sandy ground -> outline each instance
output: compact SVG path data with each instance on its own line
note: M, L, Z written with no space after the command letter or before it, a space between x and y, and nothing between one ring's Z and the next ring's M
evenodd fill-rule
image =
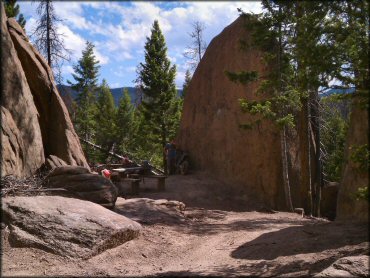
M146 179L139 196L129 196L129 185L124 186L124 198L141 197L156 199L165 199L183 201L187 207L180 221L158 218L154 221L140 220L143 230L138 238L116 247L87 260L69 259L32 248L13 248L9 246L4 232L3 236L2 263L2 276L56 276L60 275L81 276L202 276L208 275L229 277L234 276L273 276L288 277L311 276L323 270L340 257L369 253L368 225L354 225L332 222L322 219L302 218L299 214L280 212L270 212L262 208L255 211L250 208L255 206L242 195L234 196L232 192L224 188L220 182L210 179L203 174L198 173L186 176L170 176L167 180L165 192L157 192L154 182ZM117 199L117 210L124 201L122 197Z

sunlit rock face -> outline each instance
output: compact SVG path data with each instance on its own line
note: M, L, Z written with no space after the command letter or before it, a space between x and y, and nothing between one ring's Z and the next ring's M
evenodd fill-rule
M185 96L183 112L177 142L180 147L190 153L192 166L196 169L206 171L224 181L227 186L233 186L248 198L256 198L271 207L285 209L283 185L280 140L279 130L270 122L264 121L259 126L249 130L241 129L238 125L252 121L252 116L242 113L239 104L238 99L246 97L250 99L261 99L255 94L259 85L256 81L244 86L230 81L224 71L257 71L262 75L267 72L268 68L262 61L262 53L256 50L241 51L240 46L240 39L251 42L250 34L245 26L242 18L238 18L211 41L205 53L194 74Z
M2 148L2 176L13 175L20 177L30 176L44 164L46 158L53 154L70 165L89 167L82 150L78 137L75 132L67 110L57 90L52 73L45 60L31 44L23 30L14 18L6 18L3 5L1 5L2 12L1 31L2 64L3 70L1 112L2 110L2 130L1 134Z

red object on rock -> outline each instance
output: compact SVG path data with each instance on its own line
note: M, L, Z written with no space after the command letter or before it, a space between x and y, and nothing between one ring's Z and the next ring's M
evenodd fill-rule
M111 175L111 171L107 169L103 169L105 170L102 170L102 175L106 178L110 179Z

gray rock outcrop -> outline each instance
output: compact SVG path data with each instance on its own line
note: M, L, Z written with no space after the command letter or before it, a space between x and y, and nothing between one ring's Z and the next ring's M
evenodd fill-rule
M9 227L10 232L9 237L10 244L15 247L33 247L57 254L67 257L82 258L86 259L102 252L110 248L113 248L137 237L141 228L140 224L91 202L56 196L39 196L35 197L7 197L2 200L3 220Z

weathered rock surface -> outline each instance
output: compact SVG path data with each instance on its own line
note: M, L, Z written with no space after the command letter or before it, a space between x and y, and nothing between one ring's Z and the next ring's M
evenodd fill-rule
M1 30L2 68L4 68L2 82L3 86L1 106L6 109L9 113L2 109L2 125L6 126L1 132L2 148L2 175L12 175L20 177L30 176L43 165L45 159L51 155L56 156L70 165L77 165L89 167L84 156L78 137L75 132L66 108L56 88L52 73L45 60L31 44L22 29L14 18L6 19L3 4L1 4Z
M141 228L140 224L91 202L70 198L55 196L39 196L35 197L6 197L2 201L3 218L8 225L10 230L9 241L13 247L33 247L42 249L57 254L68 257L87 258L98 254L109 248L113 248L137 237Z
M67 166L67 163L61 159L56 156L52 155L50 155L46 160L45 165L47 168L52 170L59 167L66 166Z
M370 277L369 265L370 261L369 260L369 256L365 255L360 256L353 256L341 258L336 261L329 267L315 276L316 277Z
M359 147L366 145L365 150L368 150L369 134L368 110L360 107L358 102L362 99L355 98L353 103L347 139L346 143L345 160L347 162L344 167L343 175L338 194L337 207L337 215L336 220L343 221L360 221L369 222L369 200L357 199L357 194L360 187L369 187L369 173L367 167L364 165L361 166L358 162L354 161L351 157ZM366 151L362 151L360 155L364 156Z
M109 208L113 208L115 204L118 195L118 191L114 184L109 180L97 174L93 174L86 168L79 166L63 166L55 169L45 178L45 186L49 188L62 188L74 193L79 198L97 203Z
M14 19L10 18L8 21L9 32L12 38L17 54L21 61L22 67L34 98L37 109L40 115L40 125L45 151L45 156L52 155L57 156L66 162L71 165L80 165L85 167L89 167L84 156L77 134L75 132L66 107L57 90L53 75L44 58L38 52L28 41L27 37Z
M20 177L24 177L29 176L41 166L45 162L41 133L38 119L39 115L34 103L32 94L25 75L22 69L21 61L19 59L16 52L10 35L8 31L6 16L2 2L1 5L1 34L1 57L3 72L2 70L1 114L2 123L1 135L2 151L1 172L3 177L11 174Z
M153 224L158 223L175 224L179 224L185 220L183 212L185 209L185 204L181 202L163 199L155 200L147 198L138 198L128 199L118 198L115 209L116 212L125 216L133 220L143 224Z
M255 70L263 74L269 69L261 60L262 54L256 50L251 50L247 52L240 50L240 38L250 42L250 35L244 27L242 18L239 18L212 40L194 74L187 90L177 142L181 149L189 152L191 159L191 165L198 169L206 171L230 185L236 186L247 190L250 195L274 209L284 209L285 205L283 188L280 140L279 132L270 122L264 121L257 127L251 130L240 129L238 125L252 121L252 116L241 112L238 99L246 97L251 100L256 100L262 97L255 94L259 84L253 82L246 85L237 84L229 80L225 74L225 70L233 72Z

